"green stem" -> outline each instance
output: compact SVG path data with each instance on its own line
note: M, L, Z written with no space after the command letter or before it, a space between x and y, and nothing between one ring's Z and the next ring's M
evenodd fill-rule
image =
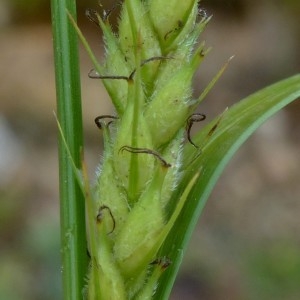
M57 98L57 114L59 123L73 159L77 168L81 163L81 152L83 144L80 81L78 55L77 35L67 15L67 10L76 19L76 4L75 0L51 0L52 16L52 21L54 44L55 67ZM87 268L86 242L85 223L85 206L84 199L72 167L71 160L60 136L59 142L60 207L61 211L61 243L63 287L64 299L69 300L81 300Z

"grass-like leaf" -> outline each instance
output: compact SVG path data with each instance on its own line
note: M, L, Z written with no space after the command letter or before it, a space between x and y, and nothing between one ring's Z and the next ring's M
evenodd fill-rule
M236 151L251 134L264 122L271 116L285 106L300 96L300 75L296 75L261 90L249 96L223 113L222 116L217 118L205 127L193 140L196 144L201 146L201 153L192 164L190 159L196 155L194 146L186 144L184 151L184 162L182 167L185 177L173 195L174 199L191 179L194 173L199 169L201 173L194 187L191 191L180 215L160 251L161 257L166 256L171 259L172 265L168 268L159 281L158 289L155 295L155 299L168 299L178 271L183 255L206 201L225 166Z
M81 165L82 137L82 122L79 65L78 56L77 35L67 16L66 9L75 17L76 13L76 0L52 0L51 4L52 12L52 24L53 28L56 84L57 98L57 115L63 137L59 137L59 156L61 231L62 270L64 299L81 300L87 269L87 263L85 223L85 202L80 188L77 181L76 174L71 162L73 158L77 168ZM64 144L68 144L69 154ZM72 159L69 158L71 153Z

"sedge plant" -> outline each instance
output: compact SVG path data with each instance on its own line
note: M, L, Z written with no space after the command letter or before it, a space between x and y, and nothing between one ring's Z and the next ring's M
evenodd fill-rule
M65 299L168 299L185 249L189 239L206 201L222 170L233 154L252 132L269 117L284 106L300 96L300 75L293 76L253 94L232 107L224 111L195 135L191 137L191 129L194 123L202 121L205 115L194 112L227 66L228 61L198 97L193 96L192 83L194 74L209 51L203 43L198 43L200 35L210 19L195 0L180 1L144 0L126 0L119 6L120 12L117 33L113 29L109 21L110 11L99 13L90 9L87 16L102 30L106 51L104 61L98 62L87 41L76 24L73 10L67 5L53 2L53 20L63 18L68 29L66 35L77 32L95 67L88 76L102 81L113 103L116 112L112 115L98 116L94 121L103 134L104 148L100 165L94 182L89 180L83 158L79 158L81 144L74 150L70 135L76 134L66 127L64 114L58 111L58 122L61 135L61 151L73 182L77 182L85 200L76 198L72 195L61 203L84 203L86 208L86 223L83 218L69 222L62 221L63 255L68 258L63 267L76 269L78 280L72 281L72 273L64 269ZM79 228L86 225L87 247L90 258L86 273L82 275L86 260L82 251L82 242L85 243L85 235ZM75 247L80 261L72 260ZM75 210L68 213L84 216L84 211L79 212ZM69 214L63 213L61 217L70 219ZM58 70L66 67L57 63ZM58 94L62 102L66 96ZM68 64L66 75L72 66ZM55 10L56 5L62 5L59 9ZM87 281L84 286L82 277Z

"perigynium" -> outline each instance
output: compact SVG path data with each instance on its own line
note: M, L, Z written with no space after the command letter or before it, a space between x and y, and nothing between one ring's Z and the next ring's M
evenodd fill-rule
M109 22L109 13L104 13L102 18L97 12L89 10L88 15L103 31L106 53L104 62L100 64L96 61L86 41L74 24L94 63L95 69L90 73L90 77L102 79L106 89L115 107L115 116L97 116L96 123L103 133L104 145L103 156L95 185L90 189L86 179L83 185L87 200L89 249L91 257L86 294L88 299L151 299L154 294L158 279L164 270L171 263L167 257L158 257L157 253L168 234L186 200L187 196L199 174L195 172L194 178L186 184L185 190L178 195L174 211L170 211L168 205L175 188L180 183L182 165L181 150L187 136L191 143L190 130L193 122L202 119L203 115L190 118L196 108L222 71L222 70L199 98L192 98L192 82L194 74L207 53L203 43L197 46L198 38L210 19L199 7L199 1L125 0L121 6L120 16L118 24L118 32L114 32Z

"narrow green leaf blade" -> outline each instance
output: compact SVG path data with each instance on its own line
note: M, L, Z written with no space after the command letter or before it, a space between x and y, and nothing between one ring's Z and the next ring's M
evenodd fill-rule
M201 173L195 185L191 191L184 207L180 215L160 251L160 257L166 256L171 259L172 265L168 268L160 279L158 288L154 299L168 299L185 250L207 199L225 166L236 151L251 134L264 122L271 116L288 104L300 96L300 75L298 74L261 90L249 96L226 111L223 115L216 129L210 137L207 137L212 128L218 121L220 117L204 128L193 140L197 145L201 145L202 153L193 163L189 163L190 159L195 155L195 148L189 144L186 145L184 151L184 161L183 168L184 176L182 181L178 188L174 193L173 198L176 199L176 197L197 171L201 169Z
M81 151L83 147L82 120L81 104L80 75L78 56L78 48L77 35L67 15L67 9L74 18L76 17L76 0L51 0L53 43L55 63L56 90L57 100L57 114L61 132L62 133L59 137L59 161L60 195L61 237L62 273L64 299L81 300L86 276L88 261L86 250L85 215L85 202L79 184L79 175L73 171L81 165ZM71 166L73 158L75 166ZM68 153L66 145L67 145L70 153Z

